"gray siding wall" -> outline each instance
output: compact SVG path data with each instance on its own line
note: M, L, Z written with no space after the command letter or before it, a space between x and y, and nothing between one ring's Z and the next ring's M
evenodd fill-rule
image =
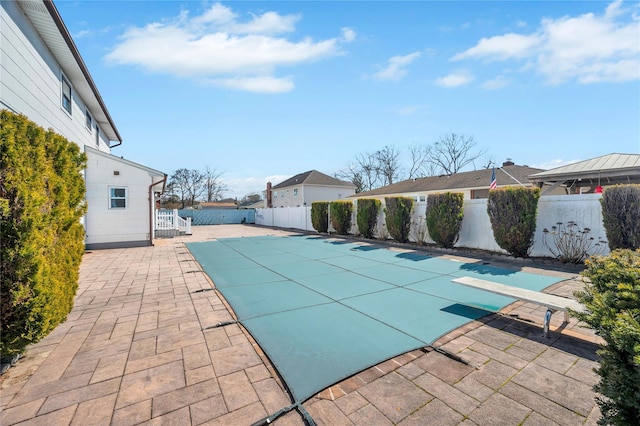
M24 14L17 3L13 1L1 1L0 6L0 68L0 108L8 109L16 113L24 114L30 119L46 129L50 128L82 147L88 145L105 152L109 152L108 142L104 139L102 130L100 131L101 139L99 145L96 144L95 119L92 115L92 129L86 128L85 103L78 95L72 86L72 111L70 116L62 106L61 77L63 73L59 65Z

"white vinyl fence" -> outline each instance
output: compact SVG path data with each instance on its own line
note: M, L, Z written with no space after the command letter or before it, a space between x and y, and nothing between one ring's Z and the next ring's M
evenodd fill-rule
M577 195L543 196L538 201L537 224L531 256L553 256L543 242L543 229L550 229L559 222L566 224L570 221L575 222L581 229L590 228L589 236L598 239L607 240L602 219L602 210L600 202L601 194L583 194ZM464 201L464 216L459 238L456 247L460 247L486 250L495 252L506 253L496 244L487 211L487 199L476 199ZM255 223L260 225L309 231L314 231L311 221L311 206L299 207L280 208L270 209L256 209ZM426 226L424 220L426 208L426 202L414 203L413 222L411 236L412 241L416 241L416 224ZM385 234L384 215L382 212L378 219L378 230ZM356 206L354 205L352 234L357 230L355 216ZM606 244L601 254L607 254L609 250ZM433 242L427 235L425 242Z

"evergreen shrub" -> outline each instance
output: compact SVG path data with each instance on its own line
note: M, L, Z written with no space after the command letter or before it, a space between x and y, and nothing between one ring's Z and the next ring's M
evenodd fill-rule
M330 203L330 214L332 226L338 235L347 235L352 226L352 221L353 201L338 200Z
M601 379L593 388L598 395L597 400L601 413L599 424L624 425L640 425L640 250L619 249L613 251L607 256L594 255L585 261L586 269L581 273L589 279L583 291L576 292L577 299L587 308L584 312L572 314L592 328L607 343L599 348L598 353L600 360L596 372Z
M312 202L311 211L311 215L312 225L315 230L320 233L328 233L328 208L329 202L318 201L316 202Z
M0 115L0 230L2 243L0 249L0 322L1 326L0 353L4 356L12 356L23 352L27 345L37 342L65 320L72 307L78 284L79 268L84 250L84 229L80 221L86 210L84 201L85 187L81 173L86 164L86 158L76 145L50 130L46 131L25 117L3 110Z
M427 196L426 219L427 227L431 238L438 246L448 248L453 248L458 239L463 219L463 203L464 197L463 193L458 193L448 192L439 194L430 194Z
M363 237L368 238L374 238L377 223L378 215L381 205L380 199L358 199L357 204L357 213L356 218L358 230Z
M605 189L600 200L602 205L603 217L603 221L610 249L614 250L619 248L636 249L640 248L640 184L626 184L624 185L616 185Z
M404 243L408 241L409 237L411 222L411 217L414 201L411 197L385 197L385 222L389 233L392 238L400 243Z
M540 188L510 187L505 187L489 191L487 210L489 216L494 237L498 245L514 257L528 257L532 248L534 235L536 227L536 220L538 200L540 196Z

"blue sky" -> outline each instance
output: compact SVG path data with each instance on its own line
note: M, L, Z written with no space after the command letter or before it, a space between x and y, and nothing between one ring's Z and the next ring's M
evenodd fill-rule
M101 93L124 142L112 153L170 174L180 168L217 170L228 188L227 196L238 197L264 190L267 181L277 183L297 173L315 169L330 175L344 168L359 154L392 146L402 153L408 168L408 146L432 144L450 132L473 136L479 149L487 152L475 166L512 159L514 163L547 169L611 153L640 153L640 2L557 1L441 1L241 1L223 2L177 1L60 1L55 3Z

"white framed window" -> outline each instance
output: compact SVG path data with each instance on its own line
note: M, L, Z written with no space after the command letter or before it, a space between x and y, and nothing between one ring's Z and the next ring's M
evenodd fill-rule
M95 129L95 142L97 147L99 147L100 143L100 132L98 124L96 122Z
M426 200L426 196L424 195L420 195L419 198L420 202L425 202Z
M298 194L298 188L294 188L293 191L293 196L297 196Z
M128 200L128 191L126 187L109 187L109 209L123 209L127 208Z
M284 190L281 190L280 192L280 196L281 198L284 197Z
M71 86L66 79L63 74L61 77L62 89L62 96L61 100L63 109L67 111L70 114L72 114L72 91Z
M92 129L92 123L93 121L90 113L88 109L86 109L85 112L85 124L88 130L91 131Z

